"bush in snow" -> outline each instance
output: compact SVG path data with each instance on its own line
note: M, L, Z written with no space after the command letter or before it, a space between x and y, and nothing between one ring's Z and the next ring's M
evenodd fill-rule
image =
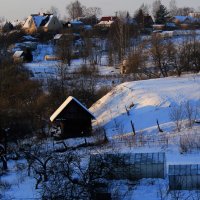
M169 115L171 120L175 123L177 131L180 132L182 125L182 123L184 115L183 104L179 104L181 105L175 105L171 107Z
M198 132L196 132L192 134L188 134L186 135L180 136L180 152L183 153L194 150L199 150L200 148L200 136Z
M184 103L184 106L185 116L188 122L188 126L191 128L193 125L196 119L197 113L197 107L196 107L193 105L192 104L190 101L188 101Z

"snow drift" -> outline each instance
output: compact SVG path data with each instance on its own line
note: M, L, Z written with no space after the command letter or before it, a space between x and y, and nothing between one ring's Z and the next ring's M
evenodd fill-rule
M89 110L94 114L97 119L97 124L105 127L106 133L110 136L126 133L132 132L131 123L130 124L131 119L134 124L136 131L140 131L146 129L156 129L156 120L158 119L160 124L165 126L171 122L169 115L170 110L172 106L178 105L184 102L190 101L192 105L197 106L200 102L200 74L196 75L189 75L181 77L173 77L156 79L146 80L140 81L128 82L121 84L116 87L93 105Z

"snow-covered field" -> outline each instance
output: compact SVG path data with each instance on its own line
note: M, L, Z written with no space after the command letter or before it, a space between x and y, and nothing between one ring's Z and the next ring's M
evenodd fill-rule
M192 141L200 137L200 126L197 124L191 128L187 127L185 122L180 132L176 132L174 123L169 116L170 109L175 106L183 102L190 101L192 105L199 109L200 93L200 75L186 75L182 77L173 77L150 80L131 82L124 83L116 87L110 92L92 106L90 110L97 118L98 125L104 126L110 141L106 144L101 146L87 148L81 147L76 150L84 157L95 153L116 152L130 152L135 153L158 152L166 152L166 166L173 164L200 164L200 153L198 149L191 149L187 152L182 152L180 148L180 137L190 136ZM141 198L145 200L154 200L161 199L161 195L165 195L166 200L174 199L174 196L179 195L183 199L195 199L199 194L195 191L184 191L179 194L171 192L167 194L168 184L168 178L164 179L143 179L136 184L129 181L113 181L110 185L110 189L122 199L129 199L140 200ZM27 172L18 168L15 161L9 161L9 172L1 178L1 181L6 181L11 184L10 189L4 190L4 198L19 199L35 198L39 197L39 190L35 190L35 180L27 176ZM85 143L85 139L69 139L64 142L69 147L78 146ZM134 124L136 131L136 139L134 139L130 123L131 119ZM54 149L60 148L63 144L56 143L52 144L48 143ZM163 132L159 133L157 129L156 120L158 119ZM90 142L92 138L86 140ZM23 160L18 162L24 163ZM188 120L184 119L184 122Z
M157 133L157 126L156 121L158 120L162 129L165 131L171 131L173 127L172 119L171 121L170 117L170 113L174 106L177 106L184 103L189 101L192 106L199 109L200 105L200 74L195 75L188 75L180 77L174 77L155 79L141 81L129 82L124 83L119 85L93 105L90 110L95 116L97 120L97 124L105 127L107 135L111 138L117 135L126 134L132 132L131 120L134 124L136 132L144 131L143 132Z
M81 147L76 150L82 155L87 155L96 153L113 152L130 152L134 153L157 152L166 152L166 162L167 166L170 164L200 164L200 154L199 150L195 148L183 153L180 149L180 137L190 135L192 139L200 138L200 126L197 124L190 128L187 125L187 120L185 116L183 119L183 125L180 132L177 132L175 125L169 114L173 108L180 105L184 106L186 102L190 102L195 109L195 117L199 120L200 98L200 74L188 75L180 77L173 77L147 80L143 81L127 82L119 85L93 105L90 110L97 119L93 126L103 126L109 139L108 143L102 146L92 147L89 148ZM40 199L40 190L35 190L35 180L27 175L25 160L17 161L10 160L8 163L9 172L0 177L0 182L6 182L8 186L0 195L0 200L3 194L2 199ZM121 199L150 200L164 199L169 200L174 199L175 194L171 193L167 195L168 180L167 179L141 179L136 185L129 181L115 181L111 183L111 189L118 193ZM43 45L38 47L34 54L34 61L25 65L33 72L35 77L40 78L45 78L49 76L56 76L56 66L58 62L54 61L45 61L43 57L47 54L53 54L53 50L51 45ZM114 67L99 66L99 72L103 74L120 73ZM198 199L196 191L189 192L184 190L179 199ZM71 139L64 142L70 147L77 146L85 143L85 139ZM71 73L81 66L82 60L73 60L69 73ZM136 133L136 140L134 139L131 121L134 125ZM159 133L157 126L157 119L163 132ZM49 144L58 148L63 144ZM87 142L94 141L90 137ZM166 198L160 196L165 194Z
M37 48L33 53L33 62L29 63L26 63L25 66L33 72L35 78L41 79L45 79L50 77L54 77L54 78L58 76L57 71L57 66L59 65L59 61L46 61L45 58L46 55L55 55L55 49L54 51L55 46L53 44L49 43L50 44L39 44L38 43ZM98 70L100 75L114 75L119 74L119 69L116 68L112 66L108 66L107 63L107 56L103 55L101 59L101 65L97 65ZM77 71L84 63L83 59L73 59L70 67L67 68L67 73L76 73Z

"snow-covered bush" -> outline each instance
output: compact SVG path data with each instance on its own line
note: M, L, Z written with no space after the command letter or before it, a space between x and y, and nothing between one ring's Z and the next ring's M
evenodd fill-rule
M193 150L199 150L200 148L200 136L197 132L193 134L189 134L180 136L180 144L179 142L180 148L180 152L182 153L191 152Z

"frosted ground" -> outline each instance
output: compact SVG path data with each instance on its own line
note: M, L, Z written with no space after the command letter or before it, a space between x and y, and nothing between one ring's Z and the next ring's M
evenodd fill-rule
M78 148L78 152L84 156L91 153L118 152L131 152L135 153L156 152L166 152L166 157L167 165L172 164L200 164L200 150L194 149L185 153L181 152L180 147L180 137L189 135L193 140L200 136L200 127L197 123L192 129L187 127L186 118L183 124L181 132L177 132L174 124L169 116L170 109L175 106L183 102L189 101L195 106L199 108L200 100L200 74L195 75L187 75L180 77L171 77L163 79L155 79L143 81L127 82L119 85L92 106L90 110L96 116L97 120L93 125L95 126L104 126L105 130L110 142L102 147L84 148ZM144 179L135 185L135 184L129 181L113 181L110 186L114 193L118 193L119 199L132 200L156 200L161 199L161 194L166 196L163 199L169 200L174 199L175 193L167 194L167 179ZM8 187L5 191L0 190L0 196L3 195L2 198L7 200L14 199L35 199L40 198L40 189L35 191L35 179L27 175L27 168L23 169L24 160L16 161L8 161L9 172L0 177L0 181L8 183ZM44 61L45 55L54 55L53 46L50 44L39 44L33 56L33 62L25 65L33 72L35 78L44 79L51 77L56 77L58 61ZM102 57L102 61L103 65L98 67L100 74L109 75L113 74L115 75L119 74L119 69L106 66L106 57ZM183 191L180 195L180 199L187 199L191 200L198 199L199 195L196 191ZM72 73L78 69L83 62L80 58L72 61L72 66L68 69L68 73ZM143 134L143 143L141 144L134 140L131 124L131 119L134 124L138 140ZM65 141L68 145L77 146L84 143L84 139L76 139L76 141L70 140ZM156 124L156 120L158 120L163 133L159 133ZM183 37L177 37L172 40L180 42ZM52 145L48 140L48 144ZM129 115L127 114L128 109Z
M194 75L186 75L182 77L175 77L155 79L143 81L127 82L117 86L110 92L94 104L89 110L96 116L97 120L93 126L104 126L107 135L110 141L103 146L90 148L78 148L77 152L84 157L91 153L120 152L131 152L135 153L140 152L165 152L167 165L172 164L200 164L200 153L198 149L192 149L185 153L180 150L180 137L189 136L193 139L200 138L200 126L197 124L190 128L187 127L186 118L184 121L181 131L177 132L174 124L171 120L169 116L170 109L174 106L186 101L190 101L193 105L198 107L200 99L200 74ZM169 200L174 198L174 196L178 194L173 192L167 193L168 179L143 179L136 184L129 181L113 181L110 185L112 191L122 199L129 199L140 200L141 198L145 200L154 200L161 199L160 195L166 195L165 199ZM23 199L40 197L40 190L34 190L35 180L27 175L26 169L20 169L20 162L24 163L23 159L22 161L8 161L9 172L1 177L1 181L5 181L11 184L10 188L4 191L3 199ZM184 191L180 193L181 199L197 199L198 195L197 191ZM136 136L143 135L143 144L137 143L134 139L132 129L130 125L130 119L135 124ZM72 139L64 141L71 145L77 146L84 143L84 139ZM163 131L159 134L156 123L157 118ZM52 145L52 141L48 141L48 145ZM54 144L55 148L59 144ZM128 116L126 108L129 112ZM92 140L88 138L87 141Z
M155 79L140 81L128 82L121 84L116 87L93 105L89 110L95 115L97 119L98 125L102 125L105 127L107 135L111 137L118 134L117 129L120 133L120 135L132 132L132 129L130 121L134 123L136 131L140 131L141 130L149 132L156 132L157 127L156 120L159 120L159 123L162 124L163 130L167 131L172 125L170 120L169 113L172 107L188 101L194 106L198 106L200 103L200 74L196 75L188 75L180 77L174 77Z
M46 61L45 58L46 55L55 55L54 48L55 48L53 44L51 43L47 43L49 44L38 44L37 48L34 52L33 50L33 62L29 63L26 63L25 66L33 72L35 78L44 79L48 77L56 77L57 75L57 66L59 63L59 61ZM102 66L98 66L99 74L106 75L112 75L119 74L119 69L114 68L116 67L109 66L105 63L107 63L107 58L106 56L102 56L101 61ZM73 59L70 67L68 67L67 72L69 73L73 73L77 71L81 66L85 62L81 59Z

